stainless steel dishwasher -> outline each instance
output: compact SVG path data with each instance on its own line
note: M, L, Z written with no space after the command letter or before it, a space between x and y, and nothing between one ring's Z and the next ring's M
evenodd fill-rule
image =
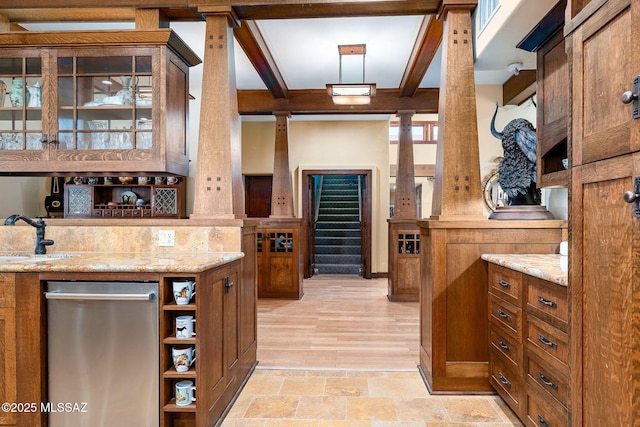
M109 282L61 281L47 283L45 295L47 303L48 353L48 401L53 409L49 413L49 427L147 426L154 427L159 426L159 367L158 282Z

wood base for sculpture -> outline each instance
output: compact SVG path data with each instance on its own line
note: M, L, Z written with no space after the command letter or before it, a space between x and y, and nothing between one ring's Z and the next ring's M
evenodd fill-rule
M538 205L516 205L512 206L498 206L493 213L489 215L488 219L505 220L549 220L554 219L553 214L546 209L546 207Z
M420 330L420 370L430 393L477 393L494 392L489 383L489 348L486 343L488 332L488 268L481 255L487 253L557 253L560 242L568 238L566 221L553 220L537 221L485 221L445 221L419 220L421 249Z

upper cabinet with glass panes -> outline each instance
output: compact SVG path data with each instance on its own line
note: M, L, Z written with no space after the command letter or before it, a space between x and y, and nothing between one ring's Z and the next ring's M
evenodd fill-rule
M199 63L200 59L170 30L141 31L60 32L52 33L29 32L0 34L0 167L0 172L38 175L82 172L109 176L116 172L149 172L180 175L188 175L187 141L188 87L188 68Z

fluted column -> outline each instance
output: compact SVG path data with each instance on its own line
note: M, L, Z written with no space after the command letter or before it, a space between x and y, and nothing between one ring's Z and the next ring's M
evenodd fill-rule
M471 13L478 1L444 0L441 11L441 19L445 19L439 107L439 131L436 160L436 169L432 209L432 219L484 219L480 171L473 56L473 38Z
M394 204L394 213L393 218L398 219L410 218L417 219L417 205L415 197L415 178L413 149L412 130L412 117L415 111L398 111L397 115L400 119L399 130L399 136L397 160L396 186Z
M206 14L206 31L203 67L202 95L197 163L195 179L194 210L191 218L209 218L213 219L244 218L244 195L241 171L241 141L234 59L233 27L237 22L230 7L210 7L200 11Z
M272 189L271 218L294 218L293 197L293 193L289 161L288 140L288 119L291 113L287 111L274 111L273 113L276 117L276 121L274 165Z

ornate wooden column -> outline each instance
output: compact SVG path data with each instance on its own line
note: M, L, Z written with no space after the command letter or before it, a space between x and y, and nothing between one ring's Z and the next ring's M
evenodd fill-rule
M244 195L241 172L241 147L240 120L238 111L234 56L233 34L232 29L238 22L230 7L206 7L198 10L206 15L206 34L203 66L202 97L194 198L194 211L190 218L198 219L207 218L213 219L244 218Z
M277 298L300 299L303 295L303 252L302 248L303 236L302 229L303 219L294 217L293 200L293 192L289 162L288 139L288 119L291 113L287 111L274 111L276 122L274 165L272 186L271 213L269 219L260 220L258 227L258 298Z
M293 197L293 192L291 178L291 173L289 163L288 138L288 118L291 116L289 111L274 111L273 113L276 117L275 151L274 156L274 167L272 189L272 198L270 218L294 218Z
M479 157L473 55L473 38L471 12L477 4L476 0L463 1L444 0L439 18L445 20L439 106L439 132L436 159L436 170L433 197L432 212L432 219L484 219Z
M419 297L420 275L420 259L419 255L420 247L416 197L412 131L412 117L415 111L397 111L400 118L395 197L394 198L394 213L392 218L388 220L388 240L389 244L388 251L389 274L388 281L388 299L392 301L418 301Z
M398 111L397 115L400 117L399 134L397 161L396 186L394 204L394 218L406 218L417 219L417 207L415 197L415 184L412 130L412 117L415 111Z

